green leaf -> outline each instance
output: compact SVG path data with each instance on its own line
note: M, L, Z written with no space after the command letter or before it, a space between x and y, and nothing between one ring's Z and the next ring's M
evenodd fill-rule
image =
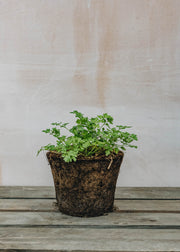
M138 139L136 134L132 134L123 131L124 129L131 128L131 126L127 126L117 125L113 128L113 117L106 113L90 118L84 116L83 114L76 110L69 112L74 115L76 119L74 126L68 129L67 126L70 123L55 122L50 124L54 127L50 129L43 130L43 132L52 136L56 139L56 145L50 144L41 147L37 154L37 155L43 150L56 151L61 153L63 158L65 162L75 162L79 155L89 156L96 155L104 155L108 156L112 153L118 153L120 149L126 150L126 147L135 148L138 147L131 142L139 140ZM68 134L62 135L61 129L63 131L65 128Z
M62 123L55 122L50 124L56 126L62 125L60 124Z
M110 150L106 150L105 153L106 156L110 155L111 151Z
M42 130L42 132L46 133L50 133L50 129L45 129L47 130Z
M79 112L76 110L73 111L69 113L71 113L75 115L75 116L79 118L83 118L83 114Z
M120 130L128 128L132 128L132 126L127 126L117 125L116 127Z

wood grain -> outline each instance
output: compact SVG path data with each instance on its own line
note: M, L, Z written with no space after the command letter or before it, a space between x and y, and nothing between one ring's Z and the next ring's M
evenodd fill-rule
M125 200L121 199L123 200L115 200L115 212L152 212L173 213L180 213L180 200L129 200ZM53 212L57 212L58 210L57 206L56 205L55 199L0 199L0 211L22 211Z
M180 188L117 188L115 204L115 211L106 215L92 218L82 218L65 215L59 212L55 200L53 187L0 187L0 251L37 251L45 252L49 251L70 252L93 252L134 252L138 251L145 252L161 252L180 251L180 201L179 196Z
M129 229L104 229L100 230L95 228L90 229L82 228L63 228L59 229L55 228L19 228L9 227L7 228L0 228L0 249L13 249L17 251L17 249L25 249L29 251L38 250L51 250L49 251L57 250L65 252L70 251L114 251L129 251L127 252L136 251L180 251L180 230L147 230L141 229L137 230Z
M180 187L151 187L153 188L147 187L117 187L116 189L115 198L120 199L174 199L180 199ZM22 186L0 186L0 198L48 198L52 199L55 198L55 194L54 187L46 186L37 186L33 187L27 186L20 187Z
M36 186L30 187L32 186L0 186L0 198L48 198L52 199L55 198L55 192L54 187L46 186Z
M176 229L180 227L180 214L164 213L110 213L107 215L97 217L89 218L81 218L65 215L59 212L0 212L0 227L5 226L25 226L30 227L35 226L33 227L40 226L51 226L51 227L55 226L58 228L67 226L79 226L88 228L89 227L98 226L102 228L125 227L147 227L166 228L172 227Z

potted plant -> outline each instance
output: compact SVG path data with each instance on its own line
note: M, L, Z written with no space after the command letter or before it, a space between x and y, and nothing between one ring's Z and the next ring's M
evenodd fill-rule
M50 165L54 181L57 203L60 211L66 214L74 216L98 216L113 211L114 197L117 179L124 154L121 150L126 150L126 147L130 147L137 148L137 146L132 144L133 140L137 140L137 136L123 131L131 126L123 126L119 125L113 126L113 118L106 113L90 118L86 117L81 113L76 110L70 113L75 115L76 119L76 123L73 127L69 127L69 123L56 122L51 124L52 127L42 131L55 137L56 141L56 145L50 144L42 147L38 152L38 154L43 150L49 151L46 154ZM68 134L62 132L66 130Z

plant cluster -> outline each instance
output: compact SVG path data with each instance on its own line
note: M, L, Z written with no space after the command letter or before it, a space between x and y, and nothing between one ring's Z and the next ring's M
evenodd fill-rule
M122 131L127 128L131 128L131 126L127 126L117 125L113 128L113 117L105 113L103 115L99 115L95 117L90 118L86 117L81 113L75 110L69 113L75 114L76 120L76 125L70 128L68 128L69 123L65 123L59 122L51 123L52 127L42 131L43 132L51 135L56 138L56 145L49 144L45 146L42 146L38 152L38 154L43 150L53 151L60 152L65 162L69 162L76 161L77 157L81 155L86 157L104 155L108 156L113 154L117 154L120 149L126 150L126 147L130 147L137 148L137 146L132 144L133 140L137 141L137 135ZM67 135L63 135L62 132L64 129L68 131L69 136Z

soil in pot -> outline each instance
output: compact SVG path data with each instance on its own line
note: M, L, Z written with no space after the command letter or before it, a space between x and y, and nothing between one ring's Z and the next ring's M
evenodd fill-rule
M52 171L56 193L56 197L59 209L63 213L74 216L98 216L113 211L114 197L116 185L117 180L120 168L123 158L123 152L120 151L117 155L110 156L106 157L107 156L95 157L91 158L79 157L76 162L65 163L60 153L49 151L51 152L47 152L47 157Z

